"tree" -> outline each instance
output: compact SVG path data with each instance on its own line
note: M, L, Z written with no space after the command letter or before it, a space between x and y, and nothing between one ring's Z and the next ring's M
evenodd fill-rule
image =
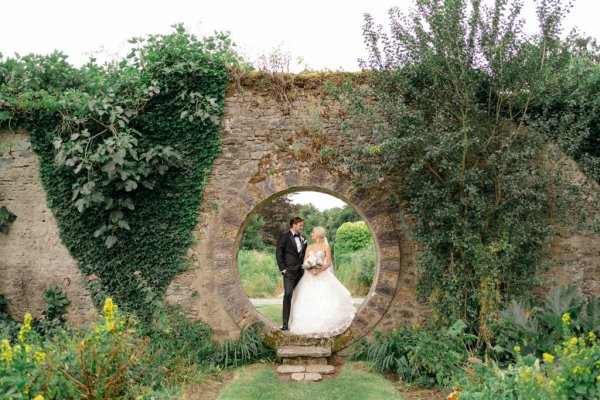
M566 210L566 185L549 165L558 165L560 156L552 145L547 120L529 112L551 93L555 75L564 68L567 50L559 40L560 25L568 7L555 0L539 2L537 10L540 30L537 35L527 35L522 31L521 2L497 0L487 7L479 0L419 0L406 16L397 8L390 10L390 35L369 16L365 16L364 37L369 57L361 62L371 79L369 87L353 88L349 83L336 93L351 117L345 127L356 143L351 152L344 154L346 161L363 184L378 182L389 185L417 222L411 228L411 237L424 245L419 260L418 298L428 301L438 322L448 324L461 317L484 339L488 338L487 324L496 318L500 304L511 296L527 294L536 281L537 272L542 268L543 247L552 232L551 224L557 217L557 210Z

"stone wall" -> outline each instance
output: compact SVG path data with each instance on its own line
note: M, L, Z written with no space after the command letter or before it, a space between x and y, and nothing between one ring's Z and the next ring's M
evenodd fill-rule
M215 331L215 338L221 340L236 336L241 326L262 319L243 293L237 272L237 249L241 235L252 214L274 198L298 190L316 190L335 195L355 207L365 220L375 237L378 257L377 277L350 330L350 336L378 329L387 330L403 321L415 322L424 317L426 310L415 301L417 249L404 230L407 217L399 204L390 203L384 187L357 191L345 169L331 165L327 154L319 151L326 147L336 148L349 145L337 127L343 115L326 93L322 76L307 78L297 77L287 101L282 101L276 86L266 81L266 76L254 76L232 85L226 98L222 137L223 147L209 178L193 235L196 239L189 252L192 260L190 269L176 277L167 290L166 301L182 305L189 310L189 316L207 321ZM0 235L0 291L11 301L10 312L17 317L27 310L40 313L43 309L42 291L51 285L63 286L73 303L69 312L78 320L89 320L95 312L75 263L59 240L56 222L48 208L38 175L39 168L26 134L0 133L1 152L0 165L0 205L7 205L18 217L8 235ZM580 283L586 294L600 294L600 255L599 236L590 234L569 235L555 239L552 249L556 258L564 261L564 265L554 269L552 276L560 283Z
M0 234L0 291L10 302L9 309L14 318L21 319L26 311L39 316L44 310L45 303L43 292L51 286L61 286L71 301L70 313L76 322L90 320L96 313L75 262L59 239L57 223L46 202L46 196L40 180L38 159L32 151L28 136L23 133L0 132L0 206L4 205L18 217L11 226L8 235Z

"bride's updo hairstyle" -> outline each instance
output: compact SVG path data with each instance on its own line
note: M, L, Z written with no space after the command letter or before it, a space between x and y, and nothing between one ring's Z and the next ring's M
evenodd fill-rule
M324 242L326 233L325 229L322 227L315 227L313 230L317 237L321 239L321 242Z

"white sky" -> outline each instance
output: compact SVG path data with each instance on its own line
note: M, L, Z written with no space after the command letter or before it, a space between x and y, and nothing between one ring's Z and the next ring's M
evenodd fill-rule
M307 204L311 203L318 209L322 211L336 207L342 207L347 204L339 199L333 196L324 193L312 191L304 191L300 192L293 193L289 195L292 203L297 204Z
M342 0L310 0L296 1L274 0L171 0L167 1L113 0L94 1L86 0L9 0L1 2L0 52L7 56L17 52L23 55L31 52L45 54L57 49L69 54L72 64L80 65L87 61L89 53L101 51L110 56L119 53L124 56L128 38L154 33L168 33L172 24L182 22L195 34L211 34L215 30L229 31L241 51L251 61L280 45L291 53L294 60L301 55L305 64L314 69L342 69L348 71L358 70L357 58L365 56L362 34L363 13L370 12L378 22L387 25L387 10L395 4L405 9L411 2L407 0L380 0L364 1ZM566 22L567 30L576 25L583 32L600 39L600 0L576 0L572 11ZM534 24L533 0L524 0L527 4L526 19ZM303 67L297 64L291 71L299 71Z

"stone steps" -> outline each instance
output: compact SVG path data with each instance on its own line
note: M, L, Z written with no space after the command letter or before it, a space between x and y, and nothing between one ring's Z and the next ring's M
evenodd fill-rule
M277 351L277 355L282 358L282 365L277 367L277 372L280 379L301 382L315 382L320 381L326 377L329 378L335 373L335 367L328 364L328 359L331 355L331 348L322 346L305 346L296 345L292 346L282 346Z
M277 355L282 358L303 357L317 357L315 358L327 357L331 355L331 347L313 346L285 346L281 347L277 350Z

